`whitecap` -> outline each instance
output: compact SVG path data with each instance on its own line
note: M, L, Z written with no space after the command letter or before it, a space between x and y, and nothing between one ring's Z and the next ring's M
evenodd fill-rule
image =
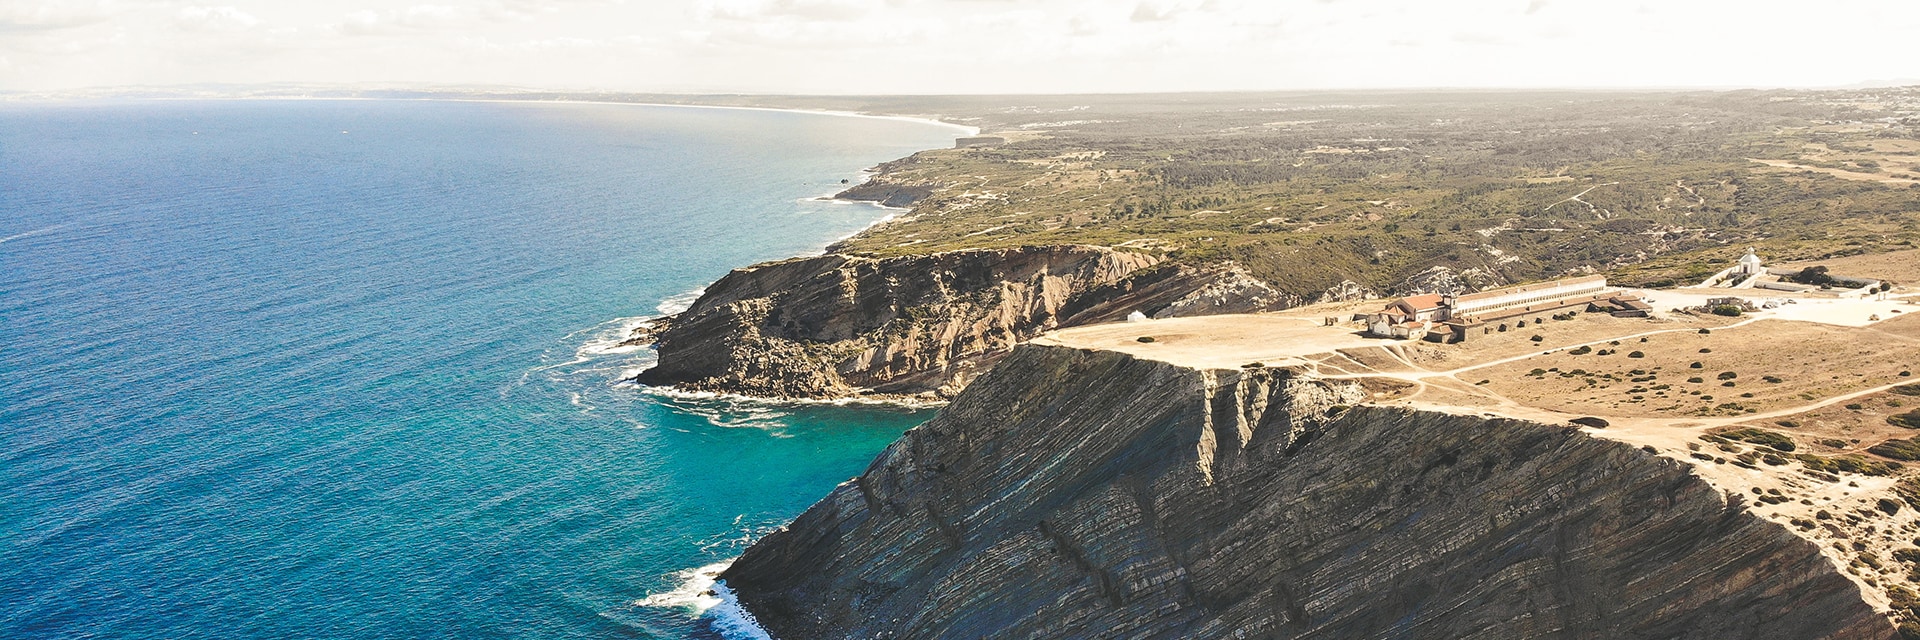
M53 232L68 225L65 223L55 225L11 235L4 237L0 237L0 243L4 243L20 239Z
M674 574L676 585L671 591L652 594L633 603L637 606L659 608L679 608L698 615L723 602L713 589L719 575L732 564L733 558L696 568L682 570Z
M690 309L706 291L706 286L694 288L688 291L665 298L656 305L656 310L664 316L676 315Z
M915 410L941 408L949 403L945 400L915 396L852 397L826 399L794 398L772 398L739 394L677 389L673 387L632 384L640 392L670 400L693 401L721 401L736 404L797 407L814 406L861 406Z
M713 585L712 590L719 602L707 609L707 615L712 622L714 630L730 640L773 640L771 635L739 601L735 593L721 581L716 581Z

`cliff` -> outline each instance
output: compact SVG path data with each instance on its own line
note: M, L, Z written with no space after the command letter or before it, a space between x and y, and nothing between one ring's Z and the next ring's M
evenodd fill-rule
M952 396L1022 341L1054 328L1122 319L1135 310L1161 316L1240 312L1289 307L1301 301L1275 291L1231 264L1203 267L1163 264L1151 255L1090 246L1044 246L986 250L969 250L882 259L838 254L768 263L734 271L711 286L691 308L638 336L656 345L659 363L636 378L642 383L696 390L780 397L835 398L869 394Z
M1026 345L955 399L939 416L896 441L859 477L840 486L791 524L754 544L722 577L774 636L786 640L825 638L1889 638L1894 629L1815 545L1747 510L1742 496L1715 489L1681 462L1570 428L1506 419L1355 405L1367 394L1352 382L1312 379L1289 369L1201 370L1105 351Z

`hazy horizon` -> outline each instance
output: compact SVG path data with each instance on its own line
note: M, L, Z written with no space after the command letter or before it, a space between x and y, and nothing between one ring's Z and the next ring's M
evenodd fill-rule
M1364 0L1127 0L706 0L678 3L649 0L451 0L393 5L233 0L216 4L167 0L24 0L0 7L0 91L41 92L137 86L302 85L489 86L555 91L844 95L960 95L1375 90L1651 90L1855 87L1920 82L1905 41L1920 28L1920 4L1839 0L1810 11L1799 5L1702 0L1621 3L1595 0L1479 0L1439 4Z

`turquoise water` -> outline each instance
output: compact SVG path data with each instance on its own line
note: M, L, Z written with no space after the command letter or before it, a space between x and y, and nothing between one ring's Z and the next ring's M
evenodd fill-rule
M927 413L874 407L788 406L665 398L622 383L650 354L611 346L624 327L740 265L817 250L884 214L874 207L811 201L876 162L951 143L955 130L908 122L773 112L600 105L288 101L0 105L0 638L18 638L507 638L706 637L712 631L672 594L687 570L733 557L750 536L792 518Z

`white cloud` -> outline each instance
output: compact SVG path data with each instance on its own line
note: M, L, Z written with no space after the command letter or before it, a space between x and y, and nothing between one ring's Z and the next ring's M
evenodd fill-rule
M1628 3L1613 0L870 0L415 0L414 4L348 0L0 0L0 89L39 89L95 85L265 81L482 83L636 90L807 92L1043 92L1355 87L1538 86L1828 85L1916 75L1907 43L1920 27L1920 4L1887 0L1828 0L1817 7L1732 0L1674 0Z
M115 16L113 4L106 2L68 2L56 0L10 0L0 3L0 38L12 33L66 29L109 21Z
M455 6L435 4L422 4L395 9L381 10L365 9L348 12L340 22L331 25L332 30L349 35L392 35L418 31L457 26L468 16L469 12Z
M176 23L184 29L199 31L207 30L224 31L246 30L260 24L260 20L252 15L231 6L201 6L195 5L181 8L176 15Z

